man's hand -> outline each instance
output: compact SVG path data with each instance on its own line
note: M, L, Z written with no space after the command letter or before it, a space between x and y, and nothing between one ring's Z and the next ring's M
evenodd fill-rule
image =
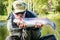
M20 28L26 28L27 27L26 24L22 23L17 23L17 26Z
M35 26L35 28L41 28L43 25L39 23L36 23Z

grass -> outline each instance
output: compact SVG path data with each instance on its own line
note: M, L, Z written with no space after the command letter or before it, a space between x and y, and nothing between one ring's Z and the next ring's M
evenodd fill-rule
M58 40L60 40L60 21L59 21L55 19L51 20L56 24L56 30L53 30L51 26L43 26L42 30L41 33L42 31L42 36L49 34L54 34Z
M50 26L46 26L46 25L42 27L42 31L40 32L42 32L42 36L49 34L54 34L56 36L57 40L60 40L60 14L48 14L50 15L41 16L41 18L48 18L49 19L56 24L56 30L53 30ZM39 15L39 17L40 17L40 16Z

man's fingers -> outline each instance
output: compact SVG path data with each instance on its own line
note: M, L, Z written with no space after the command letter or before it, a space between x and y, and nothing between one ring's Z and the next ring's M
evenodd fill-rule
M24 28L27 28L27 26L28 25L24 24Z
M19 28L27 28L26 24L22 23L20 23L19 26Z
M23 28L24 26L23 22L22 24L21 22L19 25L19 28Z
M35 24L35 28L41 28L42 26L42 24Z

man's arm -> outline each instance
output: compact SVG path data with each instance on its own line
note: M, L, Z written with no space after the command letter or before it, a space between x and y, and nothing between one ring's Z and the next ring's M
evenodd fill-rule
M10 18L7 22L7 27L8 31L11 31L12 27L12 23Z
M8 31L11 31L12 27L12 13L8 16L7 23L7 27Z

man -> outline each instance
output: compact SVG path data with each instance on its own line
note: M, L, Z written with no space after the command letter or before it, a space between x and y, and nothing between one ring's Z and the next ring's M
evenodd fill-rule
M26 4L22 2L16 1L15 1L12 6L13 6L13 12L9 15L8 20L7 26L8 25L7 27L10 33L11 36L11 32L10 32L12 28L16 28L20 27L22 29L24 26L26 28L27 34L32 38L28 39L27 37L27 40L38 40L40 37L40 27L43 25L39 24L37 24L36 23L35 28L27 28L25 24L23 23L19 25L18 26L19 23L17 21L17 24L12 21L16 18L18 19L25 18L37 18L36 14L31 11L28 11L26 7Z
M22 31L26 31L19 36L21 36L20 40L37 40L41 39L42 40L42 38L40 38L41 34L40 32L42 25L43 24L38 24L38 22L35 26L35 28L30 28L25 25L27 24L21 23L19 25L19 22L15 23L13 21L15 18L18 19L22 20L20 19L25 18L38 18L35 13L34 13L31 11L27 10L26 5L25 3L19 1L15 1L15 3L14 1L12 6L13 10L11 14L9 15L8 20L7 27L10 33L11 36L11 29L14 28L22 28L20 29L25 28L27 28ZM23 38L24 33L25 33L25 37ZM8 40L8 38L6 39ZM21 33L21 32L20 31L20 33ZM14 34L15 34L15 33L14 32Z

